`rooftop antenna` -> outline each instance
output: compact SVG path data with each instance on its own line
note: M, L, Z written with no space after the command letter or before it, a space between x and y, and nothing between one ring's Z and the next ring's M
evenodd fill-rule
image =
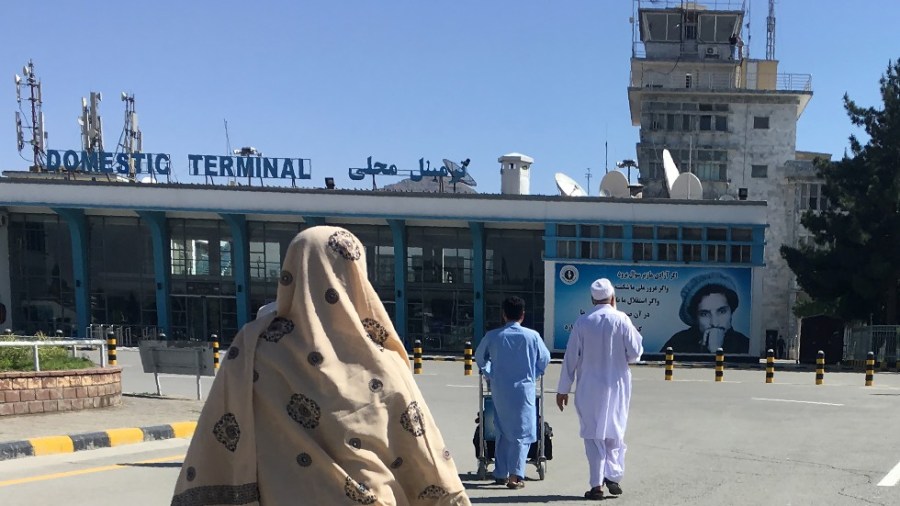
M27 143L32 145L33 157L33 164L29 170L33 172L41 172L44 167L41 159L44 154L47 136L44 126L44 116L42 110L42 92L41 83L34 74L34 63L30 60L23 68L24 82L22 77L16 74L15 79L17 98L20 111L16 113L17 146L20 155L25 146L22 118L25 114L22 110L22 97L21 88L26 85L29 89L29 97L25 99L31 102L31 123L23 127L31 130L31 140Z
M121 148L123 153L127 154L129 163L128 176L129 181L134 182L136 179L135 163L132 154L142 152L142 134L138 125L138 116L135 110L135 98L133 94L130 95L125 92L121 92L121 99L125 104L125 115L123 131L123 138L119 148ZM149 169L151 180L155 179Z
M102 100L102 94L99 92L90 92L90 99L82 97L82 116L78 118L78 122L81 127L83 150L91 154L103 151L102 121L99 112L99 104Z
M767 28L766 60L775 60L775 28L776 24L775 11L775 0L769 0L768 5Z
M588 196L589 194L590 183L592 176L591 169L589 166L586 170L585 176L587 181L587 185L588 191L587 189Z

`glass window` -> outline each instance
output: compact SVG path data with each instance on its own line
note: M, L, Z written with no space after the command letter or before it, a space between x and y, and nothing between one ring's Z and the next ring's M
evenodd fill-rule
M633 260L638 261L642 261L653 260L653 243L645 243L637 242L632 245L633 247L632 252L633 256Z
M748 245L731 245L731 263L749 263L752 261L751 256L751 247Z
M699 122L699 127L701 131L708 131L712 130L712 115L701 115Z
M581 249L580 258L589 259L596 259L600 258L600 243L596 241L580 241Z
M561 258L577 258L576 244L577 242L573 240L567 241L557 241L557 256Z
M682 227L682 238L685 240L702 240L702 228L696 227Z
M677 261L677 244L673 243L657 243L657 260L662 261Z
M606 238L623 238L623 226L619 225L603 225L603 236Z
M707 240L712 241L723 241L727 240L727 229L723 228L707 228Z
M688 262L697 262L702 261L702 245L696 244L682 244L682 260Z
M752 241L752 229L748 228L731 228L731 241L737 241L748 242Z
M670 227L658 226L657 229L657 237L660 239L678 239L678 227Z
M769 129L769 116L754 116L754 120L753 127L755 129Z
M603 259L616 259L618 260L623 258L623 242L612 242L608 241L603 243Z
M715 116L715 127L716 131L724 132L727 131L727 116Z
M751 177L756 178L767 178L767 165L751 165Z
M707 245L707 262L726 262L726 245Z
M576 237L576 225L559 224L557 227L557 237Z
M600 229L600 225L580 225L580 236L583 237L594 238L599 237Z
M633 239L653 239L653 227L643 226L633 226Z

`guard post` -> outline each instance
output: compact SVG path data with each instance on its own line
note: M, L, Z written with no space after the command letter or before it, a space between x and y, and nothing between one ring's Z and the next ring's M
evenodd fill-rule
M875 357L873 352L867 352L866 365L865 382L865 386L873 386L874 377Z
M211 334L212 347L213 351L213 355L214 369L217 370L219 369L219 361L220 357L219 352L219 345L218 338L217 334Z
M468 376L472 374L472 360L473 354L472 349L472 345L471 341L465 341L464 358L464 375Z
M765 383L773 383L774 379L774 349L768 349L766 359L766 368Z
M674 358L673 351L672 347L666 347L665 364L665 381L672 381L674 364Z
M422 352L421 341L417 339L414 342L414 374L422 374Z
M816 365L816 374L815 385L822 385L824 382L824 351L820 350L817 352Z
M716 352L715 375L715 382L722 382L724 378L724 352L723 348L718 348Z
M117 353L116 349L117 343L115 332L113 330L109 330L107 334L107 343L108 365L111 366L117 366Z

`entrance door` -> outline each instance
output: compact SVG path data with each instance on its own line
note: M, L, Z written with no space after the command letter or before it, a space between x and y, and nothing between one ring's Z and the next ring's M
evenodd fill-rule
M227 343L233 339L237 329L236 308L236 297L205 295L172 295L173 334L172 338L178 340L196 340L205 341L209 340L211 334L217 334L221 343Z

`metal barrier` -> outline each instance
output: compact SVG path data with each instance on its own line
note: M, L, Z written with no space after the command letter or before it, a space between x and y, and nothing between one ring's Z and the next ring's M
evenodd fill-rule
M856 365L863 365L869 352L873 352L875 360L881 364L883 368L890 367L895 368L900 360L900 325L874 325L852 328L846 336L844 361Z
M86 329L85 336L90 339L108 339L110 330L114 333L119 347L138 347L140 340L154 340L158 339L159 333L159 329L155 326L124 325L118 324L91 324Z
M73 339L35 340L33 336L19 336L7 334L3 337L11 337L16 340L0 341L0 347L31 347L33 351L34 371L40 371L39 347L44 346L53 346L71 348L73 356L76 356L78 346L91 345L101 346L101 367L106 367L107 344L105 340L99 339L95 340Z

